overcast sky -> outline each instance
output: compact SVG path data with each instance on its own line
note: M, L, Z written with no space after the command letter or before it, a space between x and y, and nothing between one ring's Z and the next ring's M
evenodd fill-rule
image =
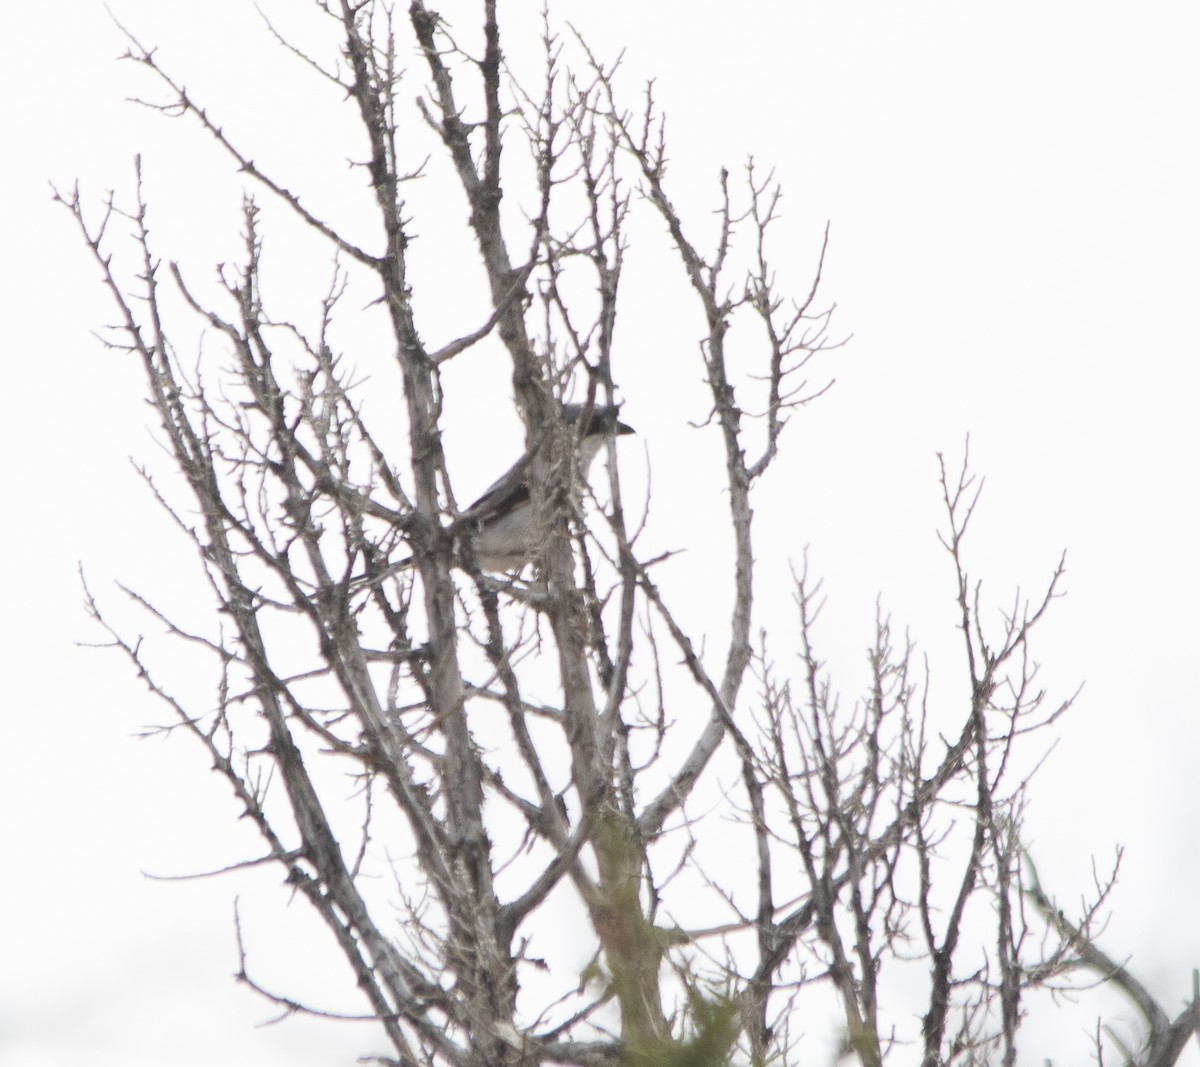
M822 293L838 306L832 332L850 343L821 367L837 386L793 422L757 528L764 565L782 569L805 548L826 582L830 662L857 665L870 637L876 595L933 655L954 654L951 574L933 533L941 522L935 453L957 457L969 432L974 466L987 478L970 564L1002 603L1016 584L1033 595L1067 549L1067 590L1036 645L1046 686L1060 698L1086 683L1034 790L1028 828L1044 880L1067 905L1091 888L1091 861L1127 849L1104 947L1131 965L1174 1014L1200 961L1200 704L1195 681L1200 643L1200 418L1200 69L1195 6L1183 3L766 2L576 1L552 5L605 57L624 49L628 92L650 76L669 118L671 183L683 210L706 220L722 163L737 171L749 154L775 170L787 193L778 250L781 271L803 290L827 219L832 237ZM90 336L112 316L93 265L47 185L79 182L94 205L107 187L130 191L133 154L142 152L164 252L203 276L236 253L244 179L192 123L170 122L125 100L150 91L98 1L14 5L2 16L5 243L7 520L1 529L9 571L0 714L0 1062L9 1065L344 1064L377 1047L350 1025L294 1021L263 1029L271 1009L233 982L232 898L240 894L259 957L299 989L354 1005L341 965L298 901L286 909L276 870L214 881L167 884L142 877L218 867L255 849L226 792L185 739L136 740L138 731L165 718L117 656L76 645L98 637L83 615L77 564L106 598L120 579L170 599L192 583L191 563L127 462L156 456L138 368ZM296 185L337 211L358 133L271 41L250 3L113 0L114 11L257 157L260 150ZM699 320L678 318L650 272L631 265L617 338L625 407L666 501L655 536L674 546L703 535L684 524L668 488L687 480ZM472 488L486 486L499 468L464 417L449 435ZM301 4L263 5L304 40L318 23ZM534 54L527 20L504 43L515 63ZM327 283L326 257L297 270L296 287ZM443 5L456 24L475 25L474 3ZM663 370L653 392L636 365L652 358ZM414 55L408 91L425 87Z

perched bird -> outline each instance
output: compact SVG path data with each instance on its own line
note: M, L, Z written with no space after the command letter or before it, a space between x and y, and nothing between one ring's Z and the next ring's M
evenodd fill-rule
M533 456L527 453L468 508L463 517L471 534L471 542L481 569L494 572L517 570L532 559L537 552L539 537L529 482ZM576 436L578 451L578 469L585 478L608 434L625 435L635 433L632 428L619 420L617 406L563 404L562 419ZM579 429L579 422L587 414L587 424Z
M467 532L480 568L490 572L515 571L531 561L538 554L540 533L534 511L529 479L533 469L534 453L526 453L461 515L458 526ZM584 477L603 445L608 434L625 435L635 433L633 429L619 420L617 406L573 404L562 404L562 420L578 445L577 469ZM412 556L388 565L382 572L351 579L352 588L373 584L389 575L412 565ZM579 425L586 412L588 421L581 429ZM540 441L535 444L535 453L546 442Z

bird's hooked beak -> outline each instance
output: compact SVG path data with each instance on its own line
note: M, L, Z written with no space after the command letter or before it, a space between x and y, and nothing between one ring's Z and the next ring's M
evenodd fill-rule
M618 418L618 409L615 405L607 408L598 407L592 411L586 431L586 435L612 433L619 436L637 433L633 428Z

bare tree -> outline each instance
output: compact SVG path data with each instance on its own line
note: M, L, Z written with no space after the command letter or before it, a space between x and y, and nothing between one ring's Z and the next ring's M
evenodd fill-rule
M996 612L968 570L963 546L980 488L968 467L942 469L946 548L957 592L964 702L949 718L929 705L930 668L879 611L866 692L842 703L819 655L820 584L804 570L793 578L801 671L783 677L774 660L781 638L757 640L753 494L779 453L787 420L826 388L805 376L825 343L829 313L816 304L824 248L799 299L780 290L768 255L781 193L751 162L741 182L720 175L715 241L706 246L673 203L664 125L649 86L635 109L620 101L618 69L545 21L538 87L506 66L494 0L483 0L481 52L474 56L420 0L401 18L383 3L321 2L339 61L301 57L354 107L368 150L353 191L369 190L376 209L373 233L355 237L315 214L293 180L266 172L131 32L128 56L154 79L155 108L196 121L260 189L328 243L337 263L314 336L274 313L259 286L264 231L255 199L246 198L242 263L219 272L223 293L209 300L178 263L159 260L140 174L131 207L111 195L97 216L76 190L64 195L121 314L108 343L140 360L178 483L151 486L195 546L217 610L198 628L131 594L162 626L219 664L220 686L184 700L169 693L137 641L110 625L89 593L90 611L209 757L261 834L264 851L244 864L274 863L331 931L391 1049L379 1062L455 1064L764 1063L799 1055L801 1002L815 990L836 1007L847 1053L871 1066L915 1045L924 1064L1014 1062L1031 991L1070 987L1081 970L1123 992L1145 1019L1139 1042L1110 1055L1097 1029L1101 1062L1170 1065L1200 1026L1200 993L1174 1019L1096 939L1115 869L1078 914L1059 910L1022 850L1025 791L1051 726L1069 706L1040 690L1030 641L1063 584L1061 562L1039 595ZM710 472L728 500L729 556L715 579L730 605L724 649L700 647L701 624L672 610L626 504L610 441L607 485L594 494L576 460L580 422L561 418L564 400L607 411L617 402L616 315L632 217L645 210L662 222L700 314L695 332L724 469ZM486 343L503 348L526 441L525 479L540 535L525 569L501 575L481 571L472 539L476 515L459 505L442 444L445 367ZM431 345L419 330L406 190L423 173L412 130L432 129L465 194L479 271L490 295L488 311L457 336ZM407 448L385 447L332 333L350 285L368 285L386 314L398 386L387 418L404 422ZM542 960L551 900L573 911L593 963L569 973ZM192 361L175 342L188 309L221 341ZM122 273L109 251L119 222L131 231L141 266ZM288 1011L317 1009L257 983L243 954L240 978ZM746 863L716 865L698 838L717 832ZM917 1015L890 1005L896 978L925 991ZM423 88L411 90L401 60L414 50L426 70Z

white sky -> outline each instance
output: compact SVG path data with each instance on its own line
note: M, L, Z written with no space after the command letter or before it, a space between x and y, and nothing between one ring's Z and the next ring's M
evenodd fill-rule
M955 655L950 575L933 533L941 520L934 453L959 454L966 432L987 488L976 522L971 566L1003 603L1015 582L1034 594L1066 547L1069 597L1057 604L1037 646L1047 686L1060 697L1087 683L1035 790L1029 827L1044 880L1068 906L1091 886L1090 857L1127 849L1105 947L1131 964L1174 1014L1200 961L1197 649L1200 645L1200 511L1195 470L1200 453L1200 142L1197 16L1192 4L1032 3L743 3L574 0L554 5L605 56L625 47L629 93L650 75L669 116L671 179L680 206L706 224L722 162L736 173L748 152L784 182L786 214L776 234L780 271L801 290L826 218L833 226L824 297L838 304L833 333L854 339L825 365L837 388L793 422L757 520L764 566L782 568L806 545L831 597L825 620L831 662L854 672L870 637L875 593L934 657ZM355 1006L339 962L299 902L282 911L278 872L167 886L140 876L217 867L254 851L223 788L187 742L133 739L163 714L116 656L75 647L94 636L82 612L76 562L111 602L117 577L171 600L192 587L191 564L126 462L155 457L138 367L98 347L88 333L112 317L95 270L46 184L80 181L93 203L107 186L129 191L133 153L142 151L163 251L207 280L213 262L236 255L242 180L191 123L168 122L122 101L150 88L131 65L113 62L123 45L97 1L12 5L3 17L4 295L9 341L3 449L9 475L3 558L10 560L0 728L0 1061L7 1065L331 1064L380 1048L350 1025L296 1021L256 1030L271 1009L233 982L232 898L240 894L255 957L282 989ZM357 131L329 130L321 94L272 46L250 4L115 0L113 7L232 131L336 212ZM704 414L693 385L698 319L682 318L650 269L630 265L618 338L627 418L640 429L663 505L657 537L676 547L696 536L674 514L669 486L688 477L681 459L709 447L683 424ZM281 27L314 25L304 6L274 3ZM443 5L457 25L475 26L474 2ZM489 462L463 478L481 488L502 464ZM468 457L474 442L465 428L450 446ZM511 35L505 45L517 62L527 47ZM414 55L410 92L425 86Z

